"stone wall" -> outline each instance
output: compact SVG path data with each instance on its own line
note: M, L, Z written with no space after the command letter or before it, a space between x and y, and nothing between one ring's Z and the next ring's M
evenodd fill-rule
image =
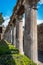
M43 51L43 23L39 25L38 26L38 49L41 51Z

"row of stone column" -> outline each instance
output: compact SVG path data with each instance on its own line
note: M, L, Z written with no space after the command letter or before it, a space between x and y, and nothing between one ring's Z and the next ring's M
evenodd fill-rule
M36 14L36 10L35 9L30 7L30 5L26 4L25 5L25 22L24 35L23 32L23 28L22 24L23 26L23 21L19 20L18 24L19 22L19 29L17 28L19 31L17 34L18 34L18 42L19 50L21 54L25 54L31 58L34 62L38 63L38 55L37 42L37 27ZM24 46L23 45L23 35L24 37ZM23 46L24 48L24 49L23 51Z
M6 32L4 34L4 39L11 43L11 30L9 28L8 32L6 29Z
M13 31L14 36L13 34L14 38L13 37L14 41L13 39L14 43L14 44L19 50L20 54L25 54L30 57L33 61L37 63L38 59L37 46L37 28L36 15L36 10L31 7L30 6L30 5L26 3L25 6L25 23L24 34L23 31L23 22L21 18L20 17L19 22L16 22L16 26L12 28L14 28ZM24 46L23 45L23 39L24 41ZM23 37L24 35L24 39ZM24 48L23 50L23 46ZM11 28L11 30L12 30L12 29ZM11 40L11 42L12 42L12 41Z
M16 28L17 27L12 26L8 26L10 27L8 31L7 30L6 28L6 32L4 34L4 39L11 43L11 44L15 45L16 41L15 38L16 38L15 34L16 36L16 30L15 32Z

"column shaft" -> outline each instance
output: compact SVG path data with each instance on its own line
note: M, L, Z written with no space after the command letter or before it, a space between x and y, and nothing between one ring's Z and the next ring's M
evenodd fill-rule
M14 36L14 44L16 47L16 25L14 28L14 34L13 32Z
M36 14L36 10L35 10L31 8L30 7L28 4L26 4L25 9L25 24L24 37L24 50L26 55L30 57L33 61L37 63L37 59L38 61L37 56L38 58L37 53L38 55L37 50L37 27Z
M19 48L20 54L24 54L23 51L23 22L21 20L19 23Z

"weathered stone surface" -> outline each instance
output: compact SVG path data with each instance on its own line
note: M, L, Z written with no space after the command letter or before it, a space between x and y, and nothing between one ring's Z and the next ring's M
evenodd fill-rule
M13 39L14 42L13 43L16 47L16 25L14 28L13 35L14 38Z
M24 54L23 49L23 21L19 20L20 21L16 23L16 35L17 41L16 43L18 50L19 48L20 54Z
M20 54L24 54L23 49L23 21L20 21L19 24L19 48Z
M36 10L35 10L36 9L36 4L37 4L38 0L24 0L22 1L22 0L19 0L16 6L15 6L14 11L12 17L11 17L11 23L13 22L15 23L14 20L17 20L19 17L23 15L23 13L25 13L25 30L24 30L24 46L23 46L23 30L22 30L22 22L19 20L19 22L16 22L16 32L14 31L14 27L12 32L13 34L11 35L11 31L12 29L9 30L9 32L6 33L5 36L6 36L6 40L8 40L9 41L10 40L10 42L12 42L11 40L12 40L11 38L11 36L13 37L13 41L15 45L15 41L14 40L15 40L15 35L16 35L16 47L18 48L21 54L23 54L23 47L24 47L24 52L27 56L29 56L33 61L37 63L38 57L37 55L38 53L37 53L37 22L36 22ZM10 25L10 23L9 22L8 29L7 30L9 29L9 25ZM25 12L24 12L24 7L25 7ZM21 10L21 6L23 10ZM19 15L21 15L19 16ZM12 26L12 24L11 25ZM24 1L24 2L23 2ZM19 7L19 8L18 7ZM19 11L19 12L18 12ZM15 33L14 32L15 32ZM8 39L9 38L9 39Z
M37 49L37 27L36 14L36 10L33 9L28 5L26 3L25 8L25 25L24 38L24 50L25 52L24 53L28 56L35 62L37 63L38 62L38 58L37 54L38 56Z
M19 22L16 22L16 47L19 48L19 40L18 42L19 34Z

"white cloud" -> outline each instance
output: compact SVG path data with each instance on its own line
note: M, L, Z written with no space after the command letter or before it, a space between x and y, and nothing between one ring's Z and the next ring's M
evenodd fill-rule
M25 24L25 18L23 16L23 27Z
M40 0L39 3L42 4L43 4L43 0Z
M9 16L5 16L4 18L3 16L4 20L8 20L9 18Z
M39 24L43 23L43 20L37 20L37 24Z
M5 27L9 24L8 23L10 20L9 16L4 16L6 17L3 17L5 21L4 22L2 25L6 26Z
M41 3L43 3L43 0L40 0Z

